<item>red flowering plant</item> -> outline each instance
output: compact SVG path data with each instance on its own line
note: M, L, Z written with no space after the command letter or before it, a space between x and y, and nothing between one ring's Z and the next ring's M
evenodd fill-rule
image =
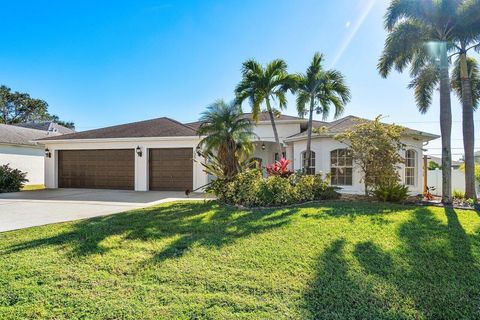
M288 167L291 162L291 161L284 158L282 158L279 160L272 164L267 164L266 169L268 175L271 176L278 176L282 177L287 178L293 174L293 170L292 172Z

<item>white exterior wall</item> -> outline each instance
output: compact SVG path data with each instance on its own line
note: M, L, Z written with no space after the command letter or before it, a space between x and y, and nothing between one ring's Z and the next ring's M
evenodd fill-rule
M26 177L29 181L25 184L30 185L44 185L44 150L43 146L38 147L22 146L0 145L0 165L10 164L10 167L20 170L27 173Z
M270 122L259 122L254 128L254 133L259 137L255 140L276 142L275 141L273 130ZM300 132L300 123L279 123L277 120L276 125L278 134L281 142L287 137L291 136Z
M316 173L328 174L330 171L330 152L336 149L347 148L347 145L332 138L314 138L312 141L311 149L315 154L315 167ZM416 165L417 169L415 185L414 187L409 186L410 192L412 194L423 193L423 159L422 142L411 139L404 139L403 141L407 146L408 149L414 149L416 152ZM354 194L364 194L364 185L361 181L362 177L361 172L354 164L353 169L352 186L339 186L343 189L340 192ZM306 140L293 142L294 156L294 170L301 169L301 152L306 151ZM400 164L399 173L402 181L404 181L405 174L404 165ZM404 151L401 152L402 157L406 156Z
M195 154L195 149L200 139L191 137L181 138L168 138L118 139L113 140L105 139L96 139L94 140L58 142L58 141L45 142L45 147L49 149L52 155L51 158L45 158L45 184L47 188L58 188L57 169L58 150L65 150L100 149L130 149L134 150L138 145L142 150L142 157L135 155L135 191L145 191L149 190L148 163L148 148L192 148L194 161L193 168L193 185L194 189L199 188L207 183L207 176L203 171L203 167L200 163L204 160Z

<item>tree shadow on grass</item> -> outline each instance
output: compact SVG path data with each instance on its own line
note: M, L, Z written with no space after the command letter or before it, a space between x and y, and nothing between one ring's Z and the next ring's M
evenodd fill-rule
M370 284L358 280L349 270L350 262L346 260L344 250L346 241L343 239L339 239L332 242L322 255L316 267L317 272L314 281L305 296L307 304L307 308L311 314L313 319L373 319L398 318L393 311L388 310L382 302L376 297Z
M473 248L471 241L475 237L466 234L458 219L457 213L452 209L446 208L447 225L438 220L428 208L420 208L415 210L413 218L401 226L399 230L399 235L404 245L397 251L386 252L372 242L358 243L355 248L354 254L367 274L372 274L377 276L387 283L391 284L405 299L413 301L416 311L423 317L430 319L480 319L480 269L472 254ZM403 263L393 263L393 256Z
M242 211L217 205L213 202L201 203L187 202L180 202L156 207L141 209L119 214L85 220L72 224L71 230L53 236L16 244L6 249L3 253L7 254L23 250L32 249L48 246L55 246L66 249L68 254L79 256L106 252L110 249L100 245L103 240L112 236L120 236L127 240L150 240L170 238L176 238L173 242L169 244L153 258L157 261L181 256L195 244L210 247L219 247L234 242L243 237L281 227L290 221L289 217L297 211L296 207L283 210Z

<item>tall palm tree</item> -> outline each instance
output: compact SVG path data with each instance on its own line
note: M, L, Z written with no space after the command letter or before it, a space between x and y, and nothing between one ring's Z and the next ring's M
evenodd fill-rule
M206 136L199 142L199 147L206 153L217 153L216 158L223 169L223 175L229 179L238 173L241 161L251 154L253 150L253 145L251 141L255 136L252 123L249 119L244 118L240 106L234 103L227 104L224 100L219 100L208 106L206 111L202 113L200 120L202 123L197 132L199 136Z
M461 22L458 18L457 13L462 1L458 0L392 0L385 16L385 28L389 31L384 48L378 64L378 70L383 77L387 77L393 67L401 73L409 64L411 67L410 72L413 78L418 78L420 72L425 73L432 76L432 68L438 68L438 79L440 90L440 122L442 145L442 196L442 203L452 203L451 190L451 171L444 168L451 168L451 134L452 122L449 67L448 58L448 46L453 41ZM417 98L417 104L420 112L425 113L431 104L431 99L426 98L420 104ZM425 64L430 65L430 69L424 69Z
M462 124L464 151L465 169L465 194L467 198L473 199L477 200L475 185L474 132L474 110L478 104L475 100L475 81L478 81L473 77L478 76L478 67L475 60L471 60L466 56L470 50L476 49L480 50L480 1L462 1L457 13L461 22L461 26L457 28L456 41L453 48L459 56L454 70L453 82L453 86L462 104Z
M274 109L270 103L277 100L279 109L286 109L287 100L285 95L286 91L293 88L295 84L295 77L287 73L287 65L285 61L278 59L272 61L264 67L257 61L252 59L244 62L242 66L242 79L235 89L236 101L240 104L248 98L251 106L253 116L253 120L258 121L259 114L262 110L262 104L265 103L266 109L269 114L270 119L278 153L281 156L282 150L275 122Z
M349 88L345 84L344 76L339 72L335 70L324 70L322 65L323 55L317 52L315 53L310 65L307 69L306 73L297 75L297 84L295 90L297 94L296 101L297 109L299 116L303 117L308 113L306 157L303 166L304 173L308 173L308 168L311 160L311 141L313 122L313 114L314 110L321 115L324 120L328 117L331 105L335 108L335 119L343 113L345 105L349 102L351 97Z

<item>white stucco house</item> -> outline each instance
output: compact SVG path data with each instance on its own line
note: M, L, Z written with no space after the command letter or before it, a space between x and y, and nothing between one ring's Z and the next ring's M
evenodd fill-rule
M0 165L8 164L13 168L17 169L27 173L26 178L29 180L26 185L43 185L45 176L44 165L45 165L44 146L35 140L52 136L59 135L63 133L71 133L75 131L64 127L52 122L42 122L40 123L30 123L18 125L10 125L0 124Z
M200 140L196 131L201 122L181 123L169 118L159 118L138 122L45 138L37 141L45 145L45 184L47 188L92 188L127 189L140 191L155 190L192 190L201 188L209 181L207 176L203 171L202 160L196 153L196 148ZM313 133L310 172L331 174L331 184L341 187L344 193L363 193L360 173L353 162L345 144L336 141L332 136L353 126L357 117L348 116L332 122L315 121L314 127L325 127L324 133ZM407 129L404 135L406 165L401 167L400 174L404 183L409 186L411 193L421 193L423 172L422 167L423 148L431 140L439 137L425 132ZM302 169L302 162L305 155L307 119L281 114L276 120L278 132L283 146L286 158L292 160L292 170ZM280 156L275 153L273 133L267 113L260 115L259 121L255 126L256 139L254 156L264 166ZM244 116L251 117L251 113Z

